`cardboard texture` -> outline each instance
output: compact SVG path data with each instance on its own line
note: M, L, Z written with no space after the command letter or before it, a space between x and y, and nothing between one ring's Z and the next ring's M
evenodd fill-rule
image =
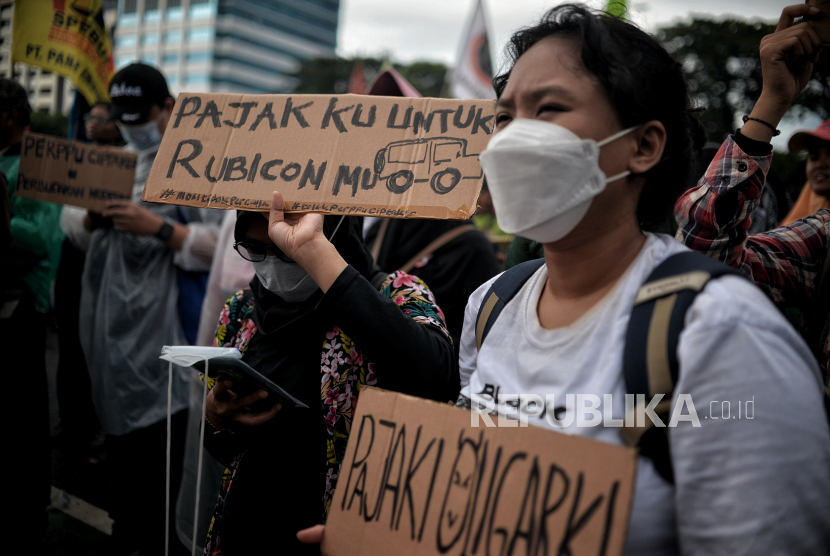
M16 193L22 197L59 204L76 206L98 212L103 211L108 200L131 199L136 165L136 155L121 148L84 143L41 134L25 133L23 138Z
M362 390L326 525L322 553L328 556L378 556L393 553L417 556L445 554L455 556L530 554L538 555L617 556L623 553L635 478L636 454L634 450L539 428L471 427L471 411L368 387Z
M281 191L288 212L315 212L369 216L466 219L473 215L484 177L477 157L492 135L494 100L464 100L353 95L254 95L181 93L178 99L141 198L146 201L212 208L263 211L269 209L273 190Z
M804 18L815 30L821 40L822 44L830 44L830 2L826 0L808 0L806 4L819 8L822 12L814 16L808 16Z

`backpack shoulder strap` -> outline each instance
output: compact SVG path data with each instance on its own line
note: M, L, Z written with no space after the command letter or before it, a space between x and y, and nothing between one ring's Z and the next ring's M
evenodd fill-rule
M483 342L505 305L510 302L516 294L533 274L544 264L544 259L527 261L513 267L503 273L493 283L484 297L484 301L480 307L477 315L475 331L477 349L480 350Z
M399 269L403 272L409 273L420 260L432 254L439 249L453 240L462 235L476 230L475 226L471 225L464 225L453 228L441 235L431 242L424 248L416 254Z
M636 403L633 411L649 402L655 395L664 394L663 398L654 411L659 415L668 416L673 390L678 378L677 344L684 325L686 313L696 297L710 280L725 275L733 275L747 278L744 274L700 253L686 251L669 257L654 269L639 290L627 329L623 360L623 371L627 394L644 394L644 403ZM666 431L653 427L650 418L641 426L627 426L620 429L626 445L639 447L641 454L652 459L658 472L669 482L674 483Z

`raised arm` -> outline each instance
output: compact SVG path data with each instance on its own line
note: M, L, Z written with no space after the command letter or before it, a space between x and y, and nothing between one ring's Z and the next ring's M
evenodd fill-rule
M750 216L757 206L771 161L771 145L747 138L740 133L730 136L723 144L696 188L690 189L680 198L675 207L675 215L678 225L676 238L690 248L735 267L746 264L751 252L747 249L747 233L751 223Z
M318 309L327 313L331 318L360 348L375 366L379 386L389 389L438 401L454 400L458 392L458 376L454 350L440 310L427 286L418 278L398 271L388 277L380 293L350 265L340 275L326 294Z
M394 296L395 300L378 292L372 285L344 260L335 247L323 234L323 216L318 214L285 214L282 194L274 191L269 219L269 236L276 245L307 272L325 295L318 309L329 313L334 321L365 353L378 368L378 384L389 389L437 400L448 400L456 395L458 382L454 351L443 321L428 289L423 283L414 282L408 275L396 276L391 287L407 290L409 294ZM398 303L399 298L410 298L405 302Z
M775 33L762 38L760 49L763 78L763 88L759 99L742 129L724 143L698 186L684 194L675 206L675 215L679 226L676 238L692 249L708 255L743 271L777 303L796 304L807 299L817 273L816 261L822 261L827 239L826 225L821 215L786 227L748 237L751 213L756 208L771 160L771 140L775 129L794 100L807 84L822 43L810 25L794 25L795 18L819 12L817 8L803 4L785 8Z

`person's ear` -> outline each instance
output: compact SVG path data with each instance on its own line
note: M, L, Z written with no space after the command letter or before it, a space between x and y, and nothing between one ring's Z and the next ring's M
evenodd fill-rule
M657 165L662 158L665 149L667 138L666 130L662 123L657 120L653 120L644 124L638 129L632 132L637 140L637 147L634 153L630 158L628 168L633 174L640 174L644 173Z

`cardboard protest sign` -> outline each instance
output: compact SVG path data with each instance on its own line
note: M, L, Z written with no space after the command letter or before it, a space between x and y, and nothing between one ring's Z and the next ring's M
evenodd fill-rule
M337 95L251 95L182 93L166 130L142 197L146 201L203 207L262 211L269 209L274 189L282 192L288 211L373 216L466 219L473 214L484 177L477 157L492 135L494 101Z
M368 387L362 390L326 525L322 551L327 556L386 555L392 552L416 556L447 554L453 556L532 554L536 555L617 556L623 552L635 480L636 460L635 450L537 428L471 427L471 411Z
M104 209L107 201L118 199L131 199L137 156L120 148L83 143L40 134L25 133L23 138L16 191L18 196L60 204L71 205L100 212Z

